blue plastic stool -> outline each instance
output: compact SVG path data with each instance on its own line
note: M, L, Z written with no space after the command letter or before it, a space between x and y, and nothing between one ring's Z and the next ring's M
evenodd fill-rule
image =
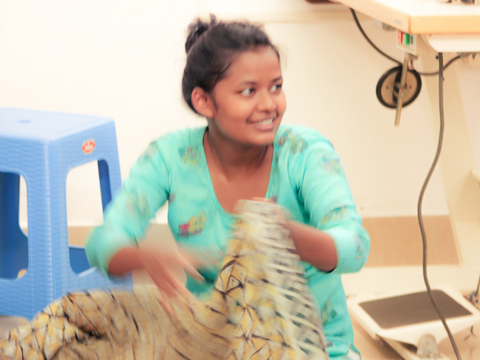
M132 287L131 276L111 282L96 268L90 268L83 247L69 247L66 206L66 181L69 171L73 168L92 161L98 161L102 203L104 211L112 197L112 193L121 187L121 182L114 121L106 118L18 109L0 109L0 315L21 316L30 319L52 301L73 290L82 289L104 288L120 285ZM27 186L28 238L19 227L19 194L20 174L24 177ZM27 269L27 273L21 278L16 277L21 269Z

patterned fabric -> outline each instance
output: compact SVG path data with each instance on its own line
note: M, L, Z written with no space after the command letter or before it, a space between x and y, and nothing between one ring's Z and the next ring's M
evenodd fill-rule
M9 359L164 359L173 360L180 359L275 360L318 360L328 359L325 340L318 311L313 302L300 264L287 230L282 226L283 218L277 205L269 203L249 201L241 203L241 214L234 230L234 237L229 243L220 274L215 283L215 289L210 300L204 304L194 298L170 300L172 311L168 314L159 304L152 289L146 288L132 292L125 291L111 292L103 291L74 293L57 300L36 316L30 325L12 330L4 340L0 341L0 354Z

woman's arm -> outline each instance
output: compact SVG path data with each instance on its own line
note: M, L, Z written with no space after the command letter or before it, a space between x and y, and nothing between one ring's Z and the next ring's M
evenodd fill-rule
M125 274L130 273L135 270L143 269L142 263L140 259L139 250L138 248L129 247L125 247L116 252L110 261L108 265L108 273L115 276L120 276Z
M291 159L289 176L297 191L299 203L303 205L305 213L308 217L308 226L303 227L298 225L292 227L292 235L299 250L300 256L315 267L324 271L333 271L337 273L347 273L359 271L364 265L368 256L370 244L369 237L362 225L361 219L357 212L339 157L330 143L319 135L313 132L305 135L306 145L301 153L297 153Z
M126 253L132 255L132 248L138 247L138 241L144 238L150 219L154 217L157 210L166 202L169 195L170 183L170 165L166 162L164 154L168 151L168 143L161 140L152 143L131 169L129 177L124 181L121 191L117 193L105 211L103 225L94 228L86 241L86 253L91 266L98 266L106 276L110 273L109 264L116 254L127 247ZM130 265L126 263L121 265L127 267L127 271L117 271L115 275L127 272ZM135 265L135 257L127 256L132 262L132 266Z
M192 263L194 263L193 259L184 251L177 249L170 251L163 251L159 249L145 249L130 247L125 247L116 252L108 264L108 272L112 275L121 275L136 270L145 269L159 289L168 295L174 296L178 293L183 293L186 291L185 286L179 279L184 271L197 280L201 281L204 279L195 268Z
M295 244L298 254L302 260L309 263L324 272L329 272L335 269L337 265L337 250L333 238L328 234L310 226L294 221L287 221L287 227Z

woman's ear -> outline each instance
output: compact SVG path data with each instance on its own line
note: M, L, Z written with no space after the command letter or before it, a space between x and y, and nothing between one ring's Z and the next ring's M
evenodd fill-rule
M214 118L215 112L215 108L213 100L211 97L212 96L199 87L195 87L192 92L191 97L192 104L196 111L200 114L208 119Z

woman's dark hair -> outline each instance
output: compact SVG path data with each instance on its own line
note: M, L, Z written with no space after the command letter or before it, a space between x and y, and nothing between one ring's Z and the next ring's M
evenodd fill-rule
M226 76L226 72L231 64L239 53L246 51L259 46L270 46L280 59L278 51L271 42L268 36L263 30L261 26L245 22L217 22L216 17L211 15L210 23L204 22L199 19L190 24L187 30L187 37L185 48L187 55L187 59L182 81L182 93L186 102L191 109L196 112L192 104L191 97L192 92L195 87L199 87L208 93L212 91L217 82Z

